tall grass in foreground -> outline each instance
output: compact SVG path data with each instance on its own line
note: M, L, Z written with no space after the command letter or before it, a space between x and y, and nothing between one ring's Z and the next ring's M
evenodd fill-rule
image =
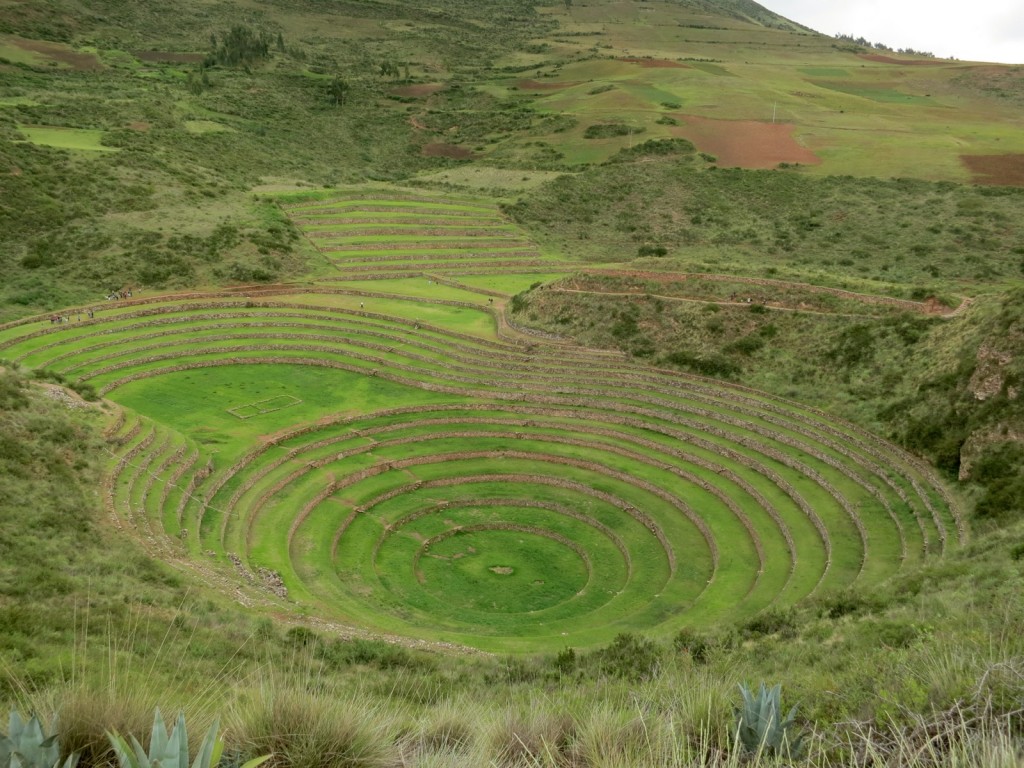
M541 689L494 686L489 690L466 690L434 703L409 703L397 690L390 695L355 681L316 673L261 672L233 688L224 686L218 699L194 699L183 708L195 734L201 734L217 710L223 715L226 760L238 764L251 757L273 753L268 765L289 768L737 768L741 766L789 766L796 768L1017 768L1024 765L1024 664L1003 662L987 669L974 685L978 696L926 715L905 710L884 719L828 725L803 723L804 742L800 754L790 759L745 750L731 709L741 701L732 682L707 669L675 670L656 680L636 684L611 680L591 686L576 684ZM111 765L112 754L96 746L98 731L115 730L144 742L152 724L152 701L163 692L153 689L99 689L82 686L50 689L30 703L59 712L62 751L83 750L81 766Z
M321 690L303 691L293 684L270 679L258 687L244 693L231 705L228 715L229 727L237 748L246 755L272 753L270 765L280 768L380 768L398 764L399 740L395 717L387 702L355 694L347 696Z

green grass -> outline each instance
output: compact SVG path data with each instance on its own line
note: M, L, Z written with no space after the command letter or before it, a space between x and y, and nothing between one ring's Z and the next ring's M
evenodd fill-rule
M345 413L354 414L408 402L432 402L433 396L384 381L354 374L336 373L327 387L316 369L301 366L233 366L175 373L124 385L115 396L119 403L181 432L216 456L218 463L231 461L242 453L261 436L269 435L292 424L311 421L328 414ZM229 414L228 409L242 403L284 396L294 397L303 401L291 407L241 420Z
M101 142L104 136L104 131L100 130L58 127L35 125L18 125L18 131L26 137L28 141L34 144L62 149L96 152L115 152L119 151L117 147L104 146Z
M26 97L10 97L0 98L0 107L38 106L36 101Z
M379 292L398 295L415 299L420 298L439 299L473 303L483 306L487 305L487 299L474 292L439 283L429 277L382 280L355 280L340 282L336 285L358 291ZM468 278L460 278L459 282L471 285Z
M552 282L563 275L559 273L540 273L520 275L511 274L495 275L461 275L453 279L464 285L505 294L511 296L529 288L537 282L544 283Z
M820 82L816 85L834 90L878 102L898 104L914 104L918 105L929 104L930 100L924 96L918 96L902 92L894 88L876 87L849 82Z
M226 124L210 120L186 120L184 123L186 131L193 134L232 133L236 131L236 129Z
M314 291L259 296L264 308L240 299L185 305L171 298L104 310L96 321L63 327L33 323L3 332L6 355L93 383L146 421L121 449L136 457L118 475L113 503L126 524L161 542L161 528L193 558L210 552L224 565L229 552L246 568L280 572L291 596L325 617L421 639L464 643L492 650L542 651L561 641L587 647L609 641L624 627L669 634L681 621L736 621L774 604L791 605L821 590L880 581L924 557L922 526L931 526L922 502L902 506L878 461L894 462L907 500L919 492L902 474L917 472L896 453L840 426L817 425L821 416L762 396L684 387L660 374L586 352L534 346L530 354L490 333L477 336L457 306ZM480 579L521 573L539 588L541 566L551 569L535 599L512 587L487 603ZM205 465L214 473L193 480L192 491L174 492L171 478L187 452L193 456L179 471L190 477ZM545 540L535 561L504 540L508 533ZM460 529L480 542L457 559L450 533ZM463 558L499 550L508 551L510 565ZM437 322L405 318L408 309L440 311ZM462 604L440 598L449 589L465 596ZM514 407L482 403L510 397ZM580 562L588 575L585 588L578 583ZM622 563L609 571L593 564Z
M41 66L48 63L47 57L40 53L26 49L14 43L0 38L0 58L15 64L21 64L31 66Z

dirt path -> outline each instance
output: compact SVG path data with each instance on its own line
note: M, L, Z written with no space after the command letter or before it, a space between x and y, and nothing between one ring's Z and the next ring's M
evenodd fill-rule
M753 303L729 301L718 301L710 299L699 299L648 293L603 291L559 288L548 288L547 292L590 295L624 297L650 297L662 300L704 305L711 304L722 306L750 307ZM766 304L760 304L769 310L791 312L798 312L808 314L834 317L861 318L872 315L830 312Z
M941 305L933 301L920 302L892 297L861 293L832 287L767 278L757 278L734 275L711 273L690 273L652 272L628 270L595 270L583 274L589 276L610 276L660 281L664 283L691 279L718 282L735 282L759 287L802 290L812 293L827 294L868 304L899 307L917 313L948 318L956 316L966 310L973 302L972 298L964 297L959 306L954 309L940 309ZM688 300L729 305L736 302L706 300L692 298ZM777 309L790 309L794 311L811 311L787 307L771 306ZM659 296L662 298L685 298L677 297ZM817 314L835 314L837 313L819 312ZM607 293L600 291L591 291L595 293Z

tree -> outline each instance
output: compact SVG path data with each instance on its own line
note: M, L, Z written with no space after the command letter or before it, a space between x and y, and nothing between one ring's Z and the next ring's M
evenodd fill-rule
M333 104L336 106L344 106L350 90L350 86L347 81L343 79L340 75L335 75L329 86L329 94Z
M216 35L211 35L211 42L213 49L204 62L208 65L240 66L244 67L268 58L271 38L268 32L259 32L244 25L235 25L228 32L221 35L218 46Z

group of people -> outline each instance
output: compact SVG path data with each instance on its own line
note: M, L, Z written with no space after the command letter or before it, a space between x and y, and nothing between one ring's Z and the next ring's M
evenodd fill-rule
M113 290L104 298L108 301L127 299L132 297L132 291L129 289ZM71 321L71 315L67 314L55 314L50 316L50 324L54 325L68 323ZM93 319L96 311L91 308L84 311L88 319ZM83 311L77 311L77 321L83 320Z
M68 323L71 319L70 315L53 314L50 318L51 325ZM89 319L93 319L95 315L94 309L90 309L86 310L86 314ZM80 310L77 314L77 321L81 322L83 314Z

